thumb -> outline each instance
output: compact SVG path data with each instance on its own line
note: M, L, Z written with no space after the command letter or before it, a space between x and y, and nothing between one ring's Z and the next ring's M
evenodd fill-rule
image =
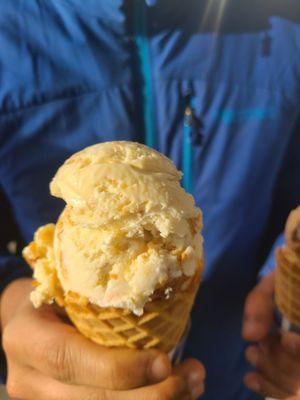
M275 281L274 272L262 279L262 280L250 293L247 298L245 303L243 323L242 330L242 334L245 340L252 341L260 341L266 338L271 328L273 322L274 302L273 304L274 284L274 279Z

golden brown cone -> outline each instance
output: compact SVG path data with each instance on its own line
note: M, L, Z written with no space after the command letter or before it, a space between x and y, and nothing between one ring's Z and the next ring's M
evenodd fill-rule
M300 207L299 205L296 209L291 212L289 216L286 224L285 233L286 242L289 247L295 251L299 253L300 251Z
M285 229L285 238L286 244L277 250L276 256L277 266L275 274L275 300L278 308L281 313L288 321L297 326L300 327L300 207L298 207L291 212L288 218Z

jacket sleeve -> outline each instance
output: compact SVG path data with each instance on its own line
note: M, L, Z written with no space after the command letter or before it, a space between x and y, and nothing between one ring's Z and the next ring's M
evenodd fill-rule
M284 241L284 236L282 232L277 238L273 245L271 250L264 264L259 273L259 278L262 278L267 275L273 271L274 271L276 264L275 254L276 252L276 248L283 245Z
M0 255L0 294L8 284L14 280L21 277L30 277L32 274L31 270L21 256L12 255L6 252L1 252Z
M273 204L272 210L270 214L270 226L274 228L273 231L277 232L269 253L259 273L260 278L266 275L275 269L276 263L275 256L276 248L284 244L284 236L283 231L289 213L300 204L300 117L294 131L294 132L288 145L276 186L274 191Z
M21 255L21 249L23 246L23 242L10 208L9 202L0 186L0 222L1 220L0 229L0 294L8 284L19 277L29 277L32 273L30 269L24 260ZM13 254L8 251L8 243L11 241L15 242L16 246L16 250Z

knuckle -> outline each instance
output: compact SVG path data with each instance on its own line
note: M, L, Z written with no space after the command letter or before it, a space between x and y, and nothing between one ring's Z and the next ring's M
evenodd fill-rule
M131 373L130 370L125 371L123 366L122 365L121 361L120 361L115 358L111 358L103 357L99 364L100 366L100 372L101 370L106 381L106 387L109 388L116 387L116 382L118 386L123 386L130 377Z
M142 355L132 354L128 354L128 358L120 357L114 352L104 352L99 359L98 365L98 369L102 375L102 379L105 379L106 383L105 387L108 389L128 390L137 387L145 385L148 380L151 359Z
M54 374L56 378L64 382L71 382L74 377L74 367L71 360L70 349L66 342L56 343L48 342L41 351L40 356L42 362L46 363L48 369Z

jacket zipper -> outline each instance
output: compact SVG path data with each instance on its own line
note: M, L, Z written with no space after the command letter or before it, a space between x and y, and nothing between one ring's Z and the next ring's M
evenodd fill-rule
M193 148L191 139L193 126L193 117L194 119L193 112L192 103L189 97L187 103L185 107L183 127L183 151L182 155L183 175L183 186L187 192L191 193L193 189L193 171L192 166L193 152Z
M147 10L144 2L140 0L136 0L134 4L134 29L135 33L134 37L140 65L140 72L142 79L143 116L145 136L145 143L150 147L156 147L155 134L155 119L151 64L149 40L148 41L147 17L146 12ZM183 186L187 192L191 192L193 188L193 174L192 167L193 149L191 139L193 124L193 111L191 99L189 95L185 108L183 130L183 151L182 155L183 171Z
M152 75L151 68L150 49L148 37L146 6L142 0L137 0L134 4L134 29L135 33L134 37L136 45L140 66L140 71L142 79L143 119L144 123L145 143L150 147L155 147L155 117L153 97Z

